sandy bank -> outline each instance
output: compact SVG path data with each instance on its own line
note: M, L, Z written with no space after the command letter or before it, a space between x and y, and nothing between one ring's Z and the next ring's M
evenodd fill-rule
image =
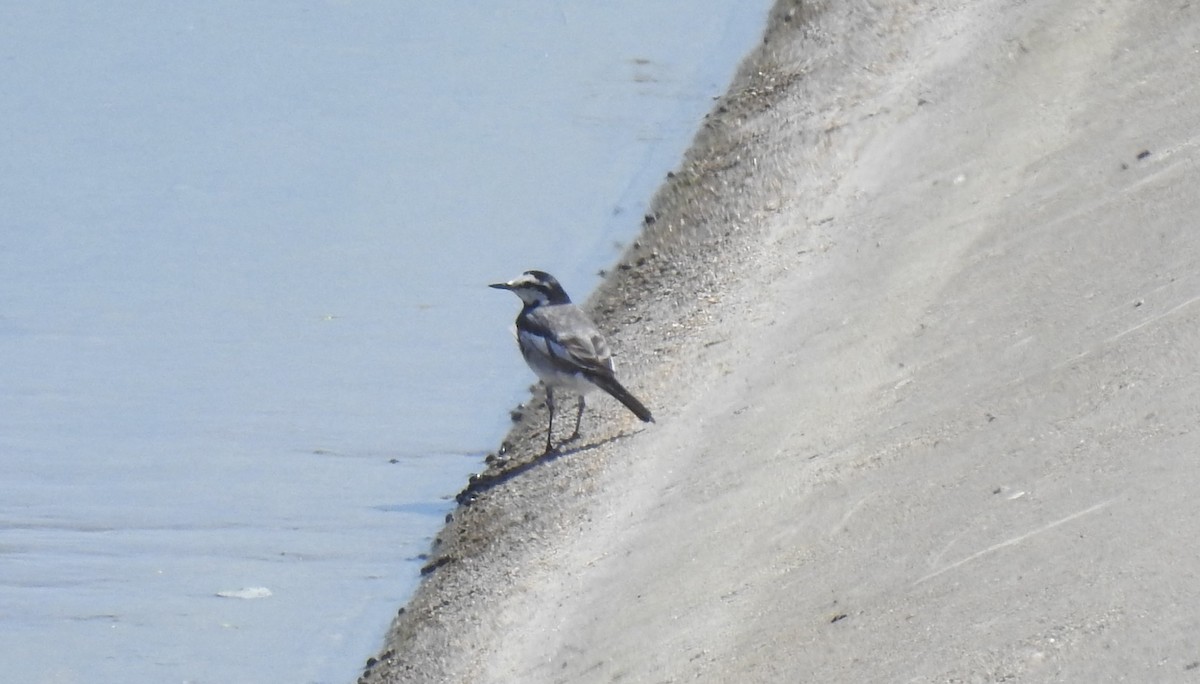
M643 238L591 302L617 346L628 385L652 407L660 423L644 430L617 406L597 400L580 449L527 468L545 418L539 411L510 435L512 447L442 533L425 583L393 627L385 650L363 682L970 681L1192 681L1200 670L1200 552L1196 551L1200 438L1200 200L1200 5L1183 3L985 0L981 1L780 3L763 46L707 121L688 157L660 192Z

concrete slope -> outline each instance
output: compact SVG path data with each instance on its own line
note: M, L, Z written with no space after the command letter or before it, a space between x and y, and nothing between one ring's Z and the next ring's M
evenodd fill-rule
M414 603L426 617L402 627L372 681L416 680L436 660L466 680L484 682L801 682L1198 681L1200 669L1200 498L1200 180L1200 3L984 0L979 2L780 4L766 48L754 57L674 182L665 188L643 244L652 278L626 273L623 294L644 283L667 288L662 305L614 311L603 291L594 304L630 346L645 350L664 337L665 356L631 352L659 425L577 451L528 473L557 483L518 498L519 477L484 493L492 505L526 505L557 522L503 527L511 546L471 567L509 562L504 586L438 594L450 603L471 595L471 610L442 612L426 597ZM708 246L694 229L717 219L737 229ZM419 648L421 629L442 629L440 661ZM691 269L711 252L721 262L699 277ZM616 410L604 419L630 430Z

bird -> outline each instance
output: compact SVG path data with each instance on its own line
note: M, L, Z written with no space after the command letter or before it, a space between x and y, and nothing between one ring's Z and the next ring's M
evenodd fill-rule
M584 395L598 387L620 402L643 422L655 422L651 412L617 380L609 345L594 323L570 298L556 278L544 271L530 270L509 281L490 284L489 287L511 291L522 300L523 306L515 321L518 345L526 362L546 386L546 402L550 413L545 452L552 453L555 390L569 391L577 395L577 413L574 433L564 441L570 441L578 437L585 402Z

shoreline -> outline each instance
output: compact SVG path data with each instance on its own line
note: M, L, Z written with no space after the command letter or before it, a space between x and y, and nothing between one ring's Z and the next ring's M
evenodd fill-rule
M498 450L486 457L487 469L467 482L458 496L458 506L435 541L417 590L393 622L380 653L367 661L359 684L394 682L446 682L479 678L478 662L454 658L481 638L494 638L500 628L479 629L488 603L501 601L516 578L509 569L532 563L569 534L568 527L587 515L585 507L566 499L599 495L594 482L613 458L612 449L629 449L636 440L613 434L610 426L629 425L612 406L597 400L584 417L582 439L557 458L538 458L546 419L544 398L540 390L518 409L522 414ZM747 170L727 161L746 140L728 101L739 109L768 109L780 84L755 72L767 51L760 47L744 58L728 92L703 121L679 168L670 174L653 199L641 232L584 305L611 342L625 377L644 377L657 356L670 359L685 343L674 326L694 327L703 315L697 302L679 294L685 283L707 282L700 292L714 293L731 275L721 271L720 260L745 251L750 238L725 228L731 217L712 182L732 169L737 180L718 180L724 186L744 184ZM771 10L767 38L788 23L780 18L799 4L785 0ZM674 293L672 300L646 300L643 292ZM659 383L660 389L666 371L658 370Z
M1031 7L1016 0L905 5L782 1L772 11L764 43L748 58L653 204L642 234L586 304L613 345L629 387L660 420L646 429L602 399L586 414L582 440L558 457L532 464L546 419L536 398L439 536L427 575L359 682L480 681L1099 681L1115 674L1178 679L1199 660L1185 606L1197 591L1185 581L1200 563L1189 551L1200 511L1186 485L1200 470L1187 455L1200 448L1193 424L1200 405L1188 383L1198 364L1177 351L1200 347L1200 242L1187 227L1200 208L1191 195L1200 61L1172 36L1200 34L1200 8L1183 7L1169 17L1145 16L1131 0L1095 4L1066 0ZM1183 56L1168 74L1155 67L1173 49ZM1143 537L1168 518L1175 524L1151 541Z
M610 340L625 376L654 379L651 391L661 396L670 380L690 373L676 365L724 343L720 331L713 335L710 308L730 298L721 293L739 280L738 267L761 263L761 249L769 231L765 218L780 211L778 198L764 208L761 198L777 194L768 185L778 179L758 176L758 163L778 141L765 141L760 127L776 114L772 109L804 75L793 68L781 68L778 52L795 50L795 33L807 31L824 10L811 11L802 0L780 0L771 10L762 44L743 59L729 89L702 122L678 169L672 171L654 197L642 231L584 305ZM539 391L517 410L523 413L497 451L486 458L488 469L471 479L457 497L460 504L436 538L417 590L392 623L383 649L367 662L359 683L473 681L481 678L482 659L495 653L471 654L471 650L498 638L508 626L495 616L518 585L519 567L547 564L557 545L567 543L574 532L585 528L610 480L621 476L613 464L635 459L636 438L620 411L597 401L584 416L583 439L556 458L539 459L545 421L544 400ZM759 185L751 195L742 190ZM494 642L487 649L503 648Z

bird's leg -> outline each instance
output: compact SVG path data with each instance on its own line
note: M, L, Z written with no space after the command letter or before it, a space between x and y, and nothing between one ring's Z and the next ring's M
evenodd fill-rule
M553 425L554 411L553 392L550 386L546 384L546 404L549 411L549 421L547 431L546 449L544 453L550 453L552 450L552 441Z
M585 401L584 397L581 393L578 397L577 406L577 416L574 430L571 436L566 441L571 441L577 439L580 435L581 420L585 405Z

